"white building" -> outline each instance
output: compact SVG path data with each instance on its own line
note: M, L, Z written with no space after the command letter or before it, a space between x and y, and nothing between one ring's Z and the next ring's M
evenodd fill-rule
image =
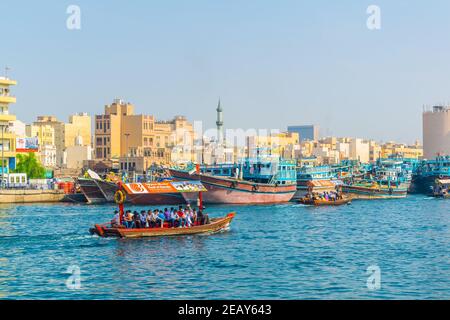
M51 168L56 167L56 146L52 145L42 145L39 147L39 151L41 162L44 167Z
M361 162L366 163L370 161L370 150L369 143L363 140L364 139L355 138L350 140L350 146L349 151L350 155L350 159L358 160Z

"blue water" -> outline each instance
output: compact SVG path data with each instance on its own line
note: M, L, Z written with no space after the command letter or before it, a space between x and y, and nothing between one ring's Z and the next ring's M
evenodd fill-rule
M402 200L356 201L351 206L315 208L292 204L268 206L209 207L210 214L217 217L235 209L238 214L229 231L214 235L132 240L104 239L89 235L88 230L94 223L109 221L114 206L58 205L24 205L0 207L0 299L326 299L450 299L450 201L433 199L422 196L413 196ZM380 289L371 290L367 288L368 266L378 266L380 270ZM79 286L74 288L66 285L70 265L80 267Z

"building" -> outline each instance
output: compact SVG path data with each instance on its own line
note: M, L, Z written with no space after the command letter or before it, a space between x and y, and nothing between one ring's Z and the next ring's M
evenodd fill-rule
M73 115L69 116L69 122L63 124L63 144L65 149L72 146L77 146L77 142L82 141L82 146L91 146L91 137L92 133L91 128L91 117L86 113L78 113Z
M424 153L423 148L417 140L415 145L410 146L393 142L388 142L382 145L380 153L382 158L397 157L402 157L412 159L419 159L423 158Z
M357 160L363 163L368 163L370 160L370 152L369 143L359 138L352 138L351 140L350 138L349 149L349 159L353 160Z
M283 133L277 133L268 135L254 136L249 136L247 139L247 147L249 148L248 153L250 157L256 157L259 155L276 155L286 159L293 159L299 156L300 150L300 139L298 133L294 132L293 133L285 132Z
M13 121L11 128L10 126L11 131L15 133L16 137L26 137L26 124L23 122L19 120L14 120L16 121Z
M55 146L55 132L54 128L50 125L26 125L26 136L29 137L37 137L39 142L39 146L44 146L48 145Z
M172 121L156 121L155 116L134 114L134 106L119 99L115 99L111 105L105 105L104 115L95 115L95 160L100 161L119 159L121 170L142 172L154 163L161 164L171 163L172 151L177 159L192 160L194 155L193 150L194 133L192 124L187 121L184 116L176 116Z
M85 166L83 165L92 159L92 147L85 144L81 135L78 135L75 139L75 145L66 147L64 154L64 167L68 169L81 169Z
M0 169L2 174L7 173L16 168L16 153L15 149L16 137L15 133L11 129L16 118L15 115L10 114L9 105L16 102L16 98L10 94L10 88L12 86L17 85L17 82L6 77L0 77L0 131L1 163Z
M300 140L300 141L304 141L308 140L313 141L317 141L319 138L319 126L315 125L302 125L300 126L289 126L288 128L288 132L293 133L298 133Z
M428 159L434 158L438 155L450 155L450 107L439 106L435 106L430 110L424 111L423 116L423 139L424 157Z
M52 127L54 131L54 144L56 148L56 152L57 166L63 167L67 156L65 153L66 147L76 146L76 137L81 136L85 146L91 146L91 117L86 113L78 113L69 117L69 122L67 123L60 121L54 116L38 116L37 121L32 124L36 126Z

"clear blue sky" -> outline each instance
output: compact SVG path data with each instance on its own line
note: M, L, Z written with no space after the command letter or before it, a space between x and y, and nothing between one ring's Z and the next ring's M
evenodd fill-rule
M191 120L204 120L207 127L214 125L216 103L220 95L225 112L225 127L285 129L288 125L317 123L329 134L411 142L421 137L421 105L450 101L450 1L372 0L317 1L211 0L170 1L42 0L36 1L0 0L1 29L0 66L8 65L13 69L9 72L20 84L13 90L19 101L11 109L22 121L31 122L40 114L54 114L65 121L70 113L81 111L101 113L104 105L117 96L134 103L138 112L152 114L161 119L167 119L176 114L184 114ZM80 5L82 12L82 30L69 32L66 27L66 7L71 4ZM368 31L366 9L371 3L381 6L382 30Z

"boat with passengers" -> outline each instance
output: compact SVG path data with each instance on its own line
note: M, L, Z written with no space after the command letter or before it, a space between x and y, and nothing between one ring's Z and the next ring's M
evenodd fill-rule
M89 230L91 234L95 234L101 237L134 238L189 235L202 234L213 234L228 229L236 214L235 212L231 212L224 217L210 218L208 214L203 213L202 193L206 191L200 191L198 218L201 214L201 219L197 218L188 224L185 222L181 223L181 219L187 221L184 217L184 210L180 207L180 214L180 224L176 226L175 221L166 220L164 213L161 217L157 217L156 223L152 225L142 223L130 226L127 222L127 218L124 206L127 196L131 196L136 195L131 184L126 184L118 183L118 190L114 196L115 200L119 207L116 217L110 222L102 224L97 224ZM166 193L182 193L187 191L179 188L170 190L165 189L160 192ZM153 194L158 191L145 187L144 190L140 190L138 194ZM200 190L207 190L203 187L196 186ZM145 218L145 210L143 212Z
M296 165L295 161L282 159L278 157L263 156L265 157L245 158L240 163L230 164L206 165L199 165L199 171L196 170L194 164L190 164L184 168L176 167L169 168L170 173L176 180L194 180L201 181L208 191L204 196L204 202L210 204L252 204L281 203L290 201L293 197L296 191Z

